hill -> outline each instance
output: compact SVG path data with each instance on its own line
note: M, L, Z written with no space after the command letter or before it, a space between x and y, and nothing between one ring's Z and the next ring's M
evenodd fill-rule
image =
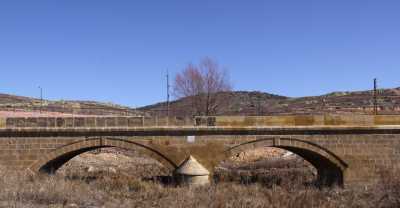
M216 115L279 115L302 114L320 114L327 113L344 114L348 113L369 114L373 113L373 91L334 92L325 95L294 98L255 91L250 92L244 91L235 91L233 92L222 92L217 95L218 101L220 105ZM135 109L110 103L104 103L92 101L54 101L44 100L42 104L39 99L5 94L0 94L0 111L5 112L39 112L40 108L44 112L50 112L57 115L130 115L167 116L167 103L163 102ZM378 95L379 114L400 114L400 88L394 88L392 89L380 89ZM181 98L170 103L170 115L179 117L192 116L192 97Z
M43 103L40 99L27 97L4 94L0 94L0 111L0 115L13 115L17 116L32 115L36 115L35 113L42 111L42 113L59 116L66 115L134 115L140 115L140 113L134 109L127 107L110 103L104 103L92 101L66 101L62 100L58 101L43 100Z
M217 111L217 115L253 115L255 111L263 113L263 106L278 106L280 102L290 99L287 97L281 96L262 92L254 91L250 92L244 91L235 91L233 92L222 92L217 95L220 106ZM191 116L192 106L192 97L188 97L180 99L170 102L170 114L178 116ZM138 109L153 115L165 116L167 111L167 102L162 102L156 104L143 107Z
M369 114L373 113L373 91L335 92L326 95L294 98L276 95L256 91L252 92L236 91L238 92L227 92L219 93L218 98L221 105L218 109L217 115L279 115L302 114L318 114L329 113L344 114L348 113ZM378 92L378 106L380 114L400 114L400 88L394 88L392 89L380 89ZM191 115L191 97L177 100L170 103L170 115L185 116ZM139 110L155 115L161 116L166 115L167 104L163 102L156 104L139 108Z

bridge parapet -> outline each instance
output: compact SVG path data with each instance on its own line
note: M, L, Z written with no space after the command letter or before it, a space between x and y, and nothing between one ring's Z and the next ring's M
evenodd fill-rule
M252 126L371 126L394 125L400 125L400 116L396 115L337 115L332 114L328 115L301 115L279 116L228 116L206 117L195 117L195 124L198 126L231 126L235 127Z
M74 117L14 117L0 118L0 128L90 128L119 128L140 127L187 126L208 127L212 126L221 127L292 127L304 126L317 127L330 126L328 127L343 126L361 127L368 126L400 126L400 116L392 115L379 115L375 116L371 115L293 115L291 116L213 116L189 118L177 118L173 117L169 118L163 117L143 117L121 116L108 116Z
M65 116L61 117L54 117L45 116L41 117L0 117L0 128L69 128L95 128L132 127L155 126L194 126L194 121L192 118L172 117L169 118L165 117L152 117L130 116L79 116L69 117Z
M76 128L80 127L93 128L122 127L133 127L144 126L144 117L114 117L116 116L108 117L99 116L97 117L16 117L0 118L0 128L33 128L37 127L44 128Z

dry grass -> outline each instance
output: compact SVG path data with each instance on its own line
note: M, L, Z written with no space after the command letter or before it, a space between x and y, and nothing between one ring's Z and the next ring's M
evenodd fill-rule
M117 174L105 173L93 180L87 180L86 176L78 177L66 177L62 175L48 176L37 176L33 177L19 173L10 172L2 170L0 176L0 207L205 207L209 208L218 207L272 207L276 208L285 207L302 207L306 208L313 207L372 207L376 208L385 207L400 207L400 181L392 172L382 172L383 177L381 183L367 190L361 189L320 189L308 186L296 185L267 186L261 182L245 185L235 182L223 182L201 187L179 187L162 185L158 183L143 181L134 177Z
M285 187L296 190L299 185L301 187L313 185L317 178L316 175L316 169L299 157L289 157L285 159L281 158L269 158L265 159L262 154L257 160L249 161L245 158L241 161L231 160L225 161L217 167L216 171L214 174L214 180L217 182L237 182L246 185L257 183L269 188L276 186Z

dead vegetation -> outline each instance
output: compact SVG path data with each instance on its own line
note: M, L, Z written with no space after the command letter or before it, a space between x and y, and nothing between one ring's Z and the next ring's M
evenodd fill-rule
M376 185L366 188L361 186L341 188L318 188L311 183L316 178L312 170L307 169L308 165L295 157L284 160L260 160L263 154L259 155L254 152L247 153L251 160L237 162L221 164L210 185L196 187L178 186L173 183L167 183L154 176L166 174L161 165L135 154L129 156L110 154L116 150L86 153L74 159L67 164L55 175L39 175L33 176L20 172L15 172L0 168L0 208L31 208L35 207L72 208L80 207L89 208L101 207L108 208L125 207L193 207L217 208L228 207L234 208L245 207L301 208L318 207L324 208L343 207L360 207L383 208L400 207L400 180L393 171L381 171L381 180Z
M226 182L217 182L207 186L193 187L165 185L155 182L145 181L134 175L125 175L108 172L97 173L95 180L89 180L84 176L77 178L62 174L50 176L31 176L21 173L11 172L2 168L0 175L0 207L135 207L273 207L277 208L282 207L363 207L386 208L400 206L400 180L395 173L388 171L382 171L382 180L375 186L366 189L361 187L340 189L341 188L322 189L311 186L306 186L295 181L290 183L270 185L269 181L261 181L245 184L236 181Z

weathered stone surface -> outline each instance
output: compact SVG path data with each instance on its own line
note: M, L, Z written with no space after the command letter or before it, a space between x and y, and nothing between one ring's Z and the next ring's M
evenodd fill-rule
M293 116L229 116L207 117L195 117L196 125L201 126L271 126L322 126L326 125L337 126L363 126L386 125L400 125L400 116L390 116L354 115L297 115ZM214 118L215 122L210 122L210 118Z
M106 127L113 127L117 126L116 119L116 117L106 117L105 120Z
M99 122L106 124L106 118L99 118L74 122L73 118L57 119L53 121L49 118L28 119L24 121L25 125L34 126L36 122L38 128L21 128L22 122L17 119L0 120L0 150L0 164L19 170L28 169L34 172L41 170L49 171L58 169L58 165L62 165L66 156L71 154L103 147L115 147L125 149L133 149L138 148L147 155L159 161L173 172L188 155L193 155L203 167L212 173L215 166L228 157L250 149L261 147L274 147L291 151L304 158L317 168L320 181L325 181L329 184L337 183L345 185L355 183L373 183L380 178L379 172L384 169L400 170L400 126L376 126L360 125L372 122L371 117L357 118L359 126L342 126L343 123L354 122L347 118L311 117L255 118L220 118L215 118L217 126L208 127L208 122L205 126L179 127L136 126L126 127L98 127ZM327 118L331 126L260 126L266 122L297 124L325 122ZM400 119L392 117L373 117L373 123L396 124ZM143 120L136 118L127 118L127 124L142 124ZM48 125L56 124L64 128L39 128L44 123ZM96 127L82 129L82 122L86 125L95 121ZM185 138L179 136L195 135L196 139L192 142L188 142ZM222 123L226 126L218 126L222 121L231 123ZM119 122L114 119L115 124L120 124L125 122ZM255 126L242 126L249 123ZM78 129L72 125L79 125Z
M144 125L143 121L144 123L143 117L128 117L127 119L129 128L130 127L138 126L142 126Z
M63 118L65 123L65 127L73 127L74 125L74 118L68 117L70 118Z
M65 122L66 124L65 119L61 118L56 118L56 127L65 127Z
M5 128L6 126L6 118L1 118L0 116L0 128Z
M175 170L175 172L176 174L188 176L201 176L208 175L211 173L203 166L191 155Z
M74 127L84 127L85 125L85 118L79 117L75 117L73 123Z
M12 128L16 127L20 128L27 127L38 127L55 128L68 127L72 128L79 127L126 127L143 126L143 117L116 117L113 116L109 117L26 117L20 117L0 118L0 128Z
M124 127L128 126L128 122L127 117L117 117L116 120L116 126L124 126Z
M192 176L178 175L180 176L176 176L178 183L185 185L196 186L206 185L210 183L209 176L210 175L196 176Z
M99 127L105 127L106 126L106 122L104 117L97 117L96 120L96 126Z
M93 117L89 117L84 119L86 120L85 124L85 127L96 127L96 119Z
M320 170L321 178L330 178L344 184L361 183L372 183L379 178L379 171L386 168L400 170L400 136L396 134L375 134L371 135L355 134L337 134L333 135L293 135L289 137L285 135L267 135L255 137L241 136L198 136L194 143L188 143L182 139L171 137L143 137L115 138L119 140L99 139L89 140L85 137L56 137L52 138L28 137L6 137L0 138L0 164L19 169L29 168L33 171L39 170L51 160L56 159L70 152L91 147L100 147L105 144L124 149L139 148L139 146L128 142L132 141L147 147L142 149L145 153L159 161L172 171L188 155L194 155L204 167L213 172L214 167L227 157L251 149L268 146L286 149L299 155L317 166L316 168Z
M47 127L47 119L49 118L45 117L38 117L37 120L37 126L40 127Z

